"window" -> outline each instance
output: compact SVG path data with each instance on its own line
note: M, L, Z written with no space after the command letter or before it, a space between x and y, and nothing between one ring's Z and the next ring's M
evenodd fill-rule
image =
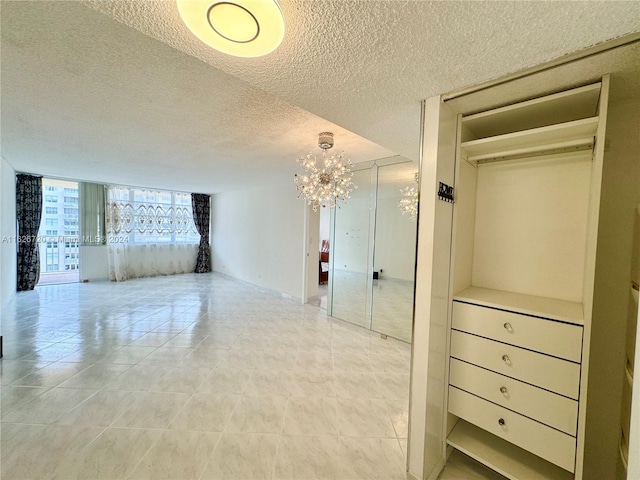
M107 230L113 243L148 244L189 244L198 243L200 237L193 221L191 195L186 193L141 189L132 189L124 187L111 187L108 192Z
M79 205L78 199L79 195L78 183L64 180L43 178L42 188L43 196L42 218L38 235L41 242L39 246L41 273L62 272L66 270L75 270L72 272L65 272L77 274L79 260L78 245ZM47 279L45 283L55 283L54 277ZM67 267L67 265L75 264L75 267Z

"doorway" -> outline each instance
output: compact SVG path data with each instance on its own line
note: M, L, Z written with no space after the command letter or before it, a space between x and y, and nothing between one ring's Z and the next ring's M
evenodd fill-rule
M79 251L79 187L77 182L46 178L42 178L43 196L43 206L39 234L40 276L38 286L79 282L80 278L79 271L80 264Z

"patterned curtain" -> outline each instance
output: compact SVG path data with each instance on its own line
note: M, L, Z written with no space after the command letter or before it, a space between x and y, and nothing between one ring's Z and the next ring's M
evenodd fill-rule
M200 240L197 260L196 264L195 273L206 273L211 271L210 260L209 234L210 214L210 196L205 194L192 193L192 206L194 222L200 236Z
M35 176L18 173L16 187L16 213L18 225L17 270L17 291L33 290L39 281L40 273L39 250L37 240L42 211L42 178Z

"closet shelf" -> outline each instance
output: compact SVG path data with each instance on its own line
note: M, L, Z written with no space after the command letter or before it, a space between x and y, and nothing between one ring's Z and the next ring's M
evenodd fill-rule
M542 459L502 439L463 420L459 420L447 439L447 443L458 450L512 480L573 480L573 474Z
M462 142L520 131L597 116L601 86L601 82L521 102L463 117L462 121L464 128L462 132Z
M461 148L467 155L467 161L473 163L483 160L524 155L532 155L546 152L564 150L578 150L593 146L598 125L599 116L506 134L464 142L460 144Z
M460 301L532 316L556 320L578 325L584 325L583 307L581 303L529 295L478 287L470 287L454 296L454 301Z

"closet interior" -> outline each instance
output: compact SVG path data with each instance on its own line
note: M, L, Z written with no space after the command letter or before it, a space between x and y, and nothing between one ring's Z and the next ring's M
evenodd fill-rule
M586 396L598 218L608 94L608 75L599 82L480 113L458 117L450 297L448 416L445 423L448 444L511 479L582 479Z

